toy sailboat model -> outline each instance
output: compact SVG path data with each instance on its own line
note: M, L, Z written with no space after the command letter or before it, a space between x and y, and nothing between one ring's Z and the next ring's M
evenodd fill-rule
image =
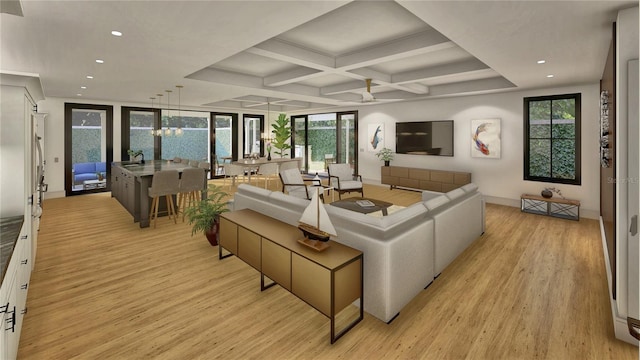
M332 235L336 237L336 231L332 224L324 207L320 202L317 190L313 195L310 203L305 210L300 218L298 227L303 233L306 238L297 241L302 244L311 248L317 251L322 251L329 247L328 241Z

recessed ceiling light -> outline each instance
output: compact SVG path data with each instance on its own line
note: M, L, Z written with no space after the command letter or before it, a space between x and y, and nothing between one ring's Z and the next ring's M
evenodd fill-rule
M118 36L122 36L122 33L119 31L115 30L111 32L112 35L120 37Z
M77 96L82 96L82 94L78 93Z
M539 60L538 59L537 64L542 64L546 63L546 60Z
M549 78L553 78L555 76L552 74L550 74L545 77Z
M87 75L86 78L89 79L93 79L94 77L90 75Z
M104 60L98 59L96 59L96 63L100 63L100 64L104 63Z
M85 86L81 86L81 89L87 89L87 87Z

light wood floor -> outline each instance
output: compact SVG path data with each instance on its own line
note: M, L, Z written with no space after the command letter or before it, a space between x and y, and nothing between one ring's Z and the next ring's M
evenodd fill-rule
M20 359L250 359L547 359L637 359L639 349L614 338L598 224L595 220L571 221L521 213L519 209L487 204L487 229L433 284L410 302L390 326L365 313L365 319L334 345L329 344L329 320L294 296L277 286L260 293L260 274L235 257L218 261L216 247L211 247L202 235L191 236L190 226L160 218L156 228L140 229L120 204L107 193L46 200L39 235L39 248L28 296L28 305L18 354ZM405 206L420 199L418 192L365 186L367 196Z

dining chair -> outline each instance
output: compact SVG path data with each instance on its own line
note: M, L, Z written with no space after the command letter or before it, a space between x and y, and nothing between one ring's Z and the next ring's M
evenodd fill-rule
M179 186L179 174L177 170L162 170L154 173L152 180L151 186L148 191L148 195L153 198L149 216L149 221L153 220L155 229L158 215L159 205L159 199L162 195L166 197L167 209L167 213L170 219L172 215L175 223L177 223L177 216L173 200L173 195L177 195L180 191Z
M206 170L211 170L211 164L207 161L201 161L198 163L198 167L203 169Z
M181 161L182 164L184 164L188 165L190 160L185 158L182 158Z
M199 201L202 196L202 192L205 188L206 183L205 176L205 169L200 167L196 168L187 168L182 171L182 176L179 183L179 194L180 198L178 207L182 215L182 220L184 223L186 208L193 205Z
M259 181L258 176L264 177L265 183L264 188L268 190L268 183L271 179L273 177L278 175L279 168L278 163L274 162L268 162L270 163L261 164L258 169L256 175L256 179L257 177L256 183Z
M180 163L182 159L180 157L176 156L177 157L174 157L172 161L175 163Z
M344 163L335 163L331 164L328 164L328 170L330 185L339 193L339 199L341 199L341 193L359 192L363 198L364 196L362 179L360 175L354 174L350 164Z
M238 177L241 176L243 177L243 183L245 180L245 171L244 167L239 165L233 164L224 164L224 169L223 188L226 184L226 182L227 178L231 178L230 188Z
M194 167L198 167L199 163L199 161L195 160L189 160L189 166Z

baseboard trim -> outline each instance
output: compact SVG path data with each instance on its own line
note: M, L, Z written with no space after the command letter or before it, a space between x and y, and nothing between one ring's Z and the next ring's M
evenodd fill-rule
M512 199L500 197L490 196L484 195L485 202L493 204L508 206L512 207L521 208L521 199ZM580 211L580 218L592 219L596 220L600 219L599 212L600 211L581 208Z
M45 201L47 199L62 198L66 196L66 192L64 191L49 191L44 193L44 197Z

